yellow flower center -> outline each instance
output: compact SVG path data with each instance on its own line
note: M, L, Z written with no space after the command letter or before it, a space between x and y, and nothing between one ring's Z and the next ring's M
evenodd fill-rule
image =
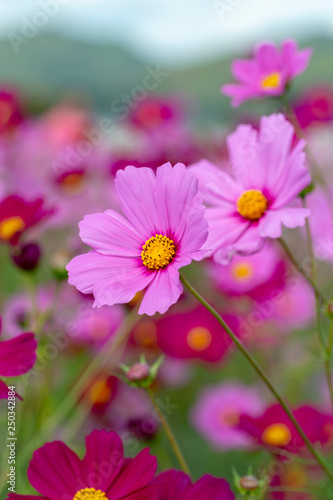
M95 381L92 385L89 390L89 397L90 401L94 404L102 404L107 402L111 399L112 391L106 379L101 378L101 379Z
M245 218L252 220L260 219L267 209L268 202L266 198L260 190L250 189L252 190L245 191L239 198L237 202L237 210L239 214Z
M105 494L105 493L100 490L96 490L95 488L85 488L78 491L73 498L73 500L108 500Z
M269 90L277 88L280 84L281 80L281 76L279 72L274 72L265 77L261 82L261 87L265 90Z
M64 190L67 194L71 194L75 195L80 193L83 187L84 183L84 178L83 174L79 173L71 173L66 176L62 179L61 184Z
M284 446L290 443L291 439L291 433L288 427L281 423L277 423L269 426L265 429L262 435L262 439L265 444L272 446Z
M23 230L25 226L25 224L22 218L18 216L12 216L14 217L7 218L1 221L0 224L0 238L7 240L10 240L15 234L16 233Z
M147 240L143 246L143 251L141 252L141 256L143 264L148 268L154 270L158 270L166 267L172 260L174 258L176 249L173 241L167 237L159 234L155 234L155 235Z
M232 274L235 279L240 281L244 281L251 277L253 275L253 271L252 267L249 263L243 262L239 262L241 263L234 264L232 270Z
M212 340L212 336L210 332L207 328L201 327L194 327L188 332L187 337L187 342L190 348L196 351L202 351L208 348Z

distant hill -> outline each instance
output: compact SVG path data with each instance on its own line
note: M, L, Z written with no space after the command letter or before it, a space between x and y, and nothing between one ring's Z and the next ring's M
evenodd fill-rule
M44 33L30 40L28 44L21 47L19 53L15 54L8 40L0 41L0 81L12 83L22 89L31 108L38 111L66 96L74 96L85 100L99 110L109 109L111 102L123 93L128 93L136 86L140 84L147 73L146 68L148 63L151 67L155 65L141 60L121 47L109 44L97 44L70 39L51 34ZM199 102L198 116L219 120L233 116L234 112L230 107L228 99L222 96L219 91L221 84L231 81L230 70L230 59L221 57L189 67L165 68L171 74L157 87L156 92L172 92L190 94ZM306 44L314 47L315 51L310 68L295 84L296 91L301 87L317 82L333 83L333 41L328 39L316 39ZM242 107L242 114L253 109L253 103ZM266 106L255 105L257 110L264 111Z

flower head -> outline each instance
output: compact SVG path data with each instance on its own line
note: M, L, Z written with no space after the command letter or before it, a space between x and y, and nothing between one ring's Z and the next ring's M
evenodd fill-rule
M269 448L281 448L293 453L297 453L305 449L305 444L282 407L278 403L265 409L264 413L257 417L250 416L244 413L240 417L239 424L239 428L246 432L262 445ZM294 416L311 442L318 442L323 445L331 442L333 425L333 417L327 414L322 413L310 406L303 406L294 410Z
M166 164L157 169L156 175L148 168L135 168L130 166L117 173L116 188L126 218L111 209L103 213L86 216L80 224L80 238L94 249L88 253L75 257L67 266L70 283L83 293L92 293L96 299L94 305L98 307L131 301L137 292L147 288L138 313L152 315L157 312L164 313L179 297L182 292L178 270L193 260L201 260L206 253L202 248L208 236L208 226L204 216L205 210L198 189L197 179L181 164L174 165Z
M261 118L260 128L259 132L248 125L241 125L227 139L233 177L206 160L202 160L190 168L199 179L199 187L209 207L206 215L210 228L206 248L212 248L214 260L224 263L236 252L248 254L261 250L266 238L280 238L282 231L282 225L291 228L303 226L311 211L307 209L288 206L311 181L310 174L304 164L305 156L302 150L305 144L300 140L292 150L294 130L292 126L281 113Z
M280 52L273 43L265 43L258 46L255 52L254 58L249 60L235 60L232 65L231 71L238 84L228 84L221 87L221 91L232 98L232 106L236 107L248 99L270 96L279 96L284 93L289 82L295 77L304 71L307 67L313 50L309 48L302 50L298 50L297 43L293 40L287 40L283 42Z
M257 415L263 407L263 402L256 389L242 385L236 382L232 381L218 385L205 388L200 395L191 412L191 420L195 429L207 439L215 448L223 450L242 448L248 448L251 444L251 439L246 436L237 428L241 414L245 412L252 415Z
M226 356L232 342L229 337L221 327L215 318L203 307L200 306L192 310L167 316L160 319L157 323L157 342L163 352L175 358L184 359L198 359L213 363L220 361ZM236 318L228 316L223 318L234 331L238 325ZM170 332L177 331L177 335L171 335Z
M177 500L234 500L235 497L231 490L229 485L226 480L220 478L216 478L210 475L203 475L197 482L192 483L190 478L183 472L174 470L169 470L158 475L152 483L157 486L157 500L164 500L168 499Z
M12 246L17 244L23 232L40 222L43 219L49 216L53 213L53 210L48 210L43 207L43 199L37 199L33 201L28 201L16 195L12 195L7 197L0 202L0 241L10 243Z
M82 460L69 448L63 442L57 441L47 444L35 451L28 469L28 476L30 483L42 496L43 500L114 500L135 498L139 500L155 500L155 488L149 485L155 474L156 468L156 459L149 454L149 448L144 449L133 459L124 459L123 454L123 446L121 440L116 433L96 430L86 437L86 454ZM30 500L31 496L19 495L10 493L6 500Z

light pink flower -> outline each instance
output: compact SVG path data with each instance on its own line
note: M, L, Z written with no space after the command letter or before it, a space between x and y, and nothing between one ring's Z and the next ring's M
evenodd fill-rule
M68 265L69 282L83 293L93 293L95 300L94 305L98 307L130 302L137 292L147 288L138 313L152 315L158 312L163 313L177 301L182 291L178 270L192 261L204 258L206 252L202 248L208 236L208 226L204 217L205 211L198 189L198 180L180 163L173 167L169 164L165 164L157 169L156 174L150 169L129 167L117 173L116 188L126 218L112 210L97 214L87 215L80 224L80 236L84 243L94 248L89 253L75 257Z
M266 238L279 238L282 233L282 225L291 228L305 225L305 217L310 216L310 210L288 206L311 181L310 175L304 164L306 155L302 152L305 142L300 140L292 150L294 129L281 113L261 118L259 132L248 125L240 125L227 139L233 177L205 159L190 167L199 179L199 188L202 192L205 200L209 206L206 215L210 229L206 247L213 250L214 261L224 263L236 252L248 254L261 250Z
M258 46L255 52L253 59L245 60L235 60L232 64L231 71L238 84L228 84L221 87L221 91L232 98L231 106L236 107L248 99L270 96L280 96L285 92L287 84L295 77L301 73L307 68L312 52L311 47L300 51L295 40L287 40L283 42L280 52L273 43L265 43Z
M256 389L242 385L237 382L230 381L215 386L207 387L202 391L196 403L192 409L190 417L194 428L208 440L214 447L222 450L226 450L249 447L252 441L237 428L241 413L248 413L255 417L263 410L264 404Z

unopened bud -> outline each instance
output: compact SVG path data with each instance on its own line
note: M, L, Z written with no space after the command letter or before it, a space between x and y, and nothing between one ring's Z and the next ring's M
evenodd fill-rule
M255 476L247 475L240 478L239 483L239 484L243 489L251 491L257 489L259 485L259 481Z
M128 379L133 382L136 381L140 381L144 380L148 378L150 374L150 369L149 365L142 363L136 363L128 370L127 375Z

